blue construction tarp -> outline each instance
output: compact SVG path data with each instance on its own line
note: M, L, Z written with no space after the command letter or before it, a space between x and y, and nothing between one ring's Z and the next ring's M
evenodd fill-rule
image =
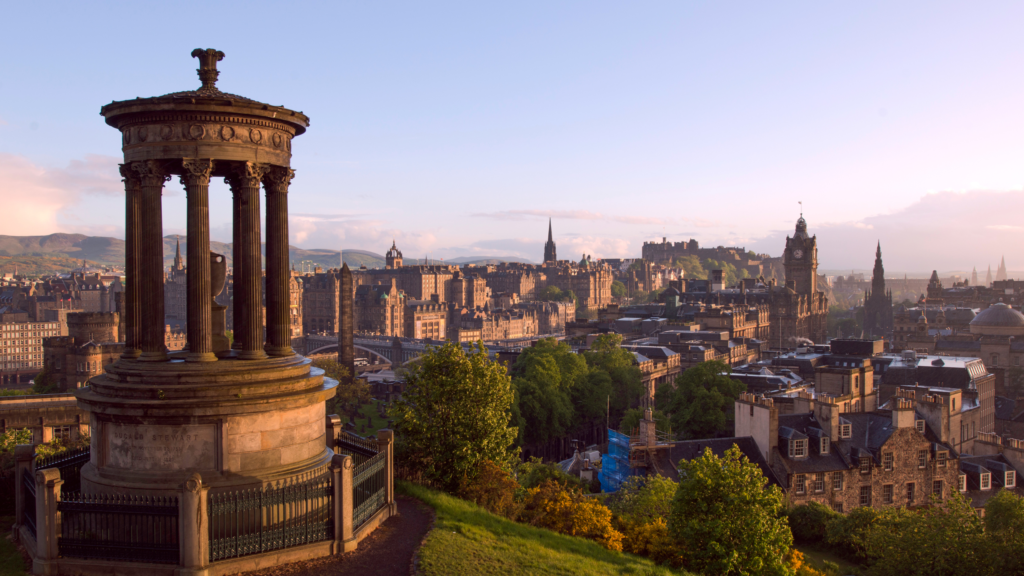
M630 448L629 437L616 431L608 429L608 453L602 456L601 469L599 475L599 480L603 492L616 492L621 485L632 473L629 463L629 456Z

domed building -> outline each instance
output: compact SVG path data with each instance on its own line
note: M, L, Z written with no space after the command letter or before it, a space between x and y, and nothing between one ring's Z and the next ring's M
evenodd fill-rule
M1024 336L1024 314L1005 303L999 302L978 313L969 325L971 334L979 336Z

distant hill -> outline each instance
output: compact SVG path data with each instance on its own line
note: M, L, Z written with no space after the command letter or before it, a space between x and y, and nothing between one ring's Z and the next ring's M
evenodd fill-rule
M63 256L71 259L86 260L97 264L109 266L116 265L123 265L124 257L124 240L106 237L92 237L79 234L68 234L58 233L45 236L0 236L0 256Z
M471 265L492 265L507 262L514 262L532 264L533 262L527 259L513 256L492 256L488 257L461 257L444 260L448 264Z

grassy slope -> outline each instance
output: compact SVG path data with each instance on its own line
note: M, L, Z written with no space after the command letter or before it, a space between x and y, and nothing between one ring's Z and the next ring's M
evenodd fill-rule
M823 570L825 561L829 561L837 564L840 568L841 574L860 574L862 568L845 560L822 546L801 545L794 547L804 554L805 561L816 569Z
M532 575L667 575L680 573L656 565L647 559L606 550L593 541L562 535L546 530L516 523L489 513L471 503L414 484L398 481L395 485L399 492L418 498L433 508L437 514L436 524L419 551L419 572L425 576L448 576L494 574L503 576Z
M26 567L23 558L17 549L15 545L9 538L9 530L8 533L0 536L0 576L23 576L27 574ZM14 516L5 516L0 518L0 525L6 528L10 526L14 523Z

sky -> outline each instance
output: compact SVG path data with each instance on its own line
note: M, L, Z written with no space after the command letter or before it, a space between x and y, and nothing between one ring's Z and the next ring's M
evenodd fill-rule
M103 103L197 88L195 47L223 50L219 89L302 111L312 119L309 131L293 142L290 231L292 244L306 248L361 249L383 254L395 240L406 258L505 255L541 260L550 217L561 258L638 257L644 241L697 239L703 246L732 245L779 256L803 206L823 269L869 269L879 240L888 270L983 270L1004 255L1011 270L1024 266L1024 43L1019 41L1024 2L701 3L675 0L668 2L174 2L21 2L6 6L0 46L6 56L0 82L0 205L7 216L0 234L27 235L67 232L123 237L123 191L117 171L121 138L98 114ZM230 241L230 195L222 181L210 186L213 239ZM164 191L164 233L185 234L185 196L175 180Z

